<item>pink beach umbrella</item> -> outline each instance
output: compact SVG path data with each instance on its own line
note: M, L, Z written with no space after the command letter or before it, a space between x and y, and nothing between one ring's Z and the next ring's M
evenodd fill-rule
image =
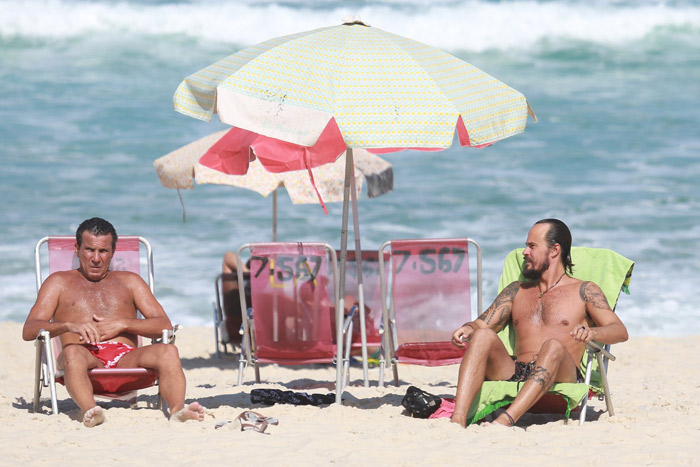
M341 156L329 163L310 169L278 171L279 161L268 162L267 148L271 145L268 138L236 128L210 134L181 147L155 160L153 164L163 187L179 190L194 188L195 184L215 184L241 188L256 192L264 197L272 196L273 241L277 240L277 189L284 187L293 204L308 204L344 201L345 147L341 151ZM375 198L393 190L393 166L380 157L362 150L356 150L354 177L358 197L365 185L367 198ZM278 146L283 150L293 152L296 148L287 148L287 144ZM315 155L310 153L307 160L316 161ZM208 162L213 168L203 164L200 160ZM183 221L185 217L184 201L183 206ZM313 148L299 148L308 151ZM291 169L297 168L292 164Z

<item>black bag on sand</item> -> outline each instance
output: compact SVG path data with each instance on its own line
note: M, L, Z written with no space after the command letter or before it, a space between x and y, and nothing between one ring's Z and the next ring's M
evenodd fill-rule
M433 395L411 385L407 390L406 394L403 398L401 404L409 413L412 417L419 418L427 418L432 414L438 410L442 402L442 398L438 396Z

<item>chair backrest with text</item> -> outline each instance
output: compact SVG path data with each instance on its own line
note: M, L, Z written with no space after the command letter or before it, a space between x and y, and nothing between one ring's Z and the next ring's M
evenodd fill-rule
M334 251L328 245L320 243L262 243L249 245L251 297L253 314L253 329L249 340L252 344L251 351L258 363L298 364L332 362L336 354L335 330L337 297L334 291L336 282Z
M390 247L390 275L389 284L382 287L383 293L388 295L391 299L384 311L384 321L391 331L392 343L388 360L432 366L460 363L464 351L451 346L451 335L454 330L471 319L472 295L469 254L469 243L476 247L477 288L477 307L481 308L481 251L477 242L468 238L441 239L395 240L385 243L379 251L382 256L385 248ZM384 271L383 258L380 255L380 265Z

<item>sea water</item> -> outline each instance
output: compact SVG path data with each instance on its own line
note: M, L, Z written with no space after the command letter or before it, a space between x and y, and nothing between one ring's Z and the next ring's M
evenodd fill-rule
M575 245L610 248L636 261L629 296L622 294L617 311L634 335L700 335L700 312L695 299L700 270L700 7L699 1L493 1L403 0L367 1L138 1L0 0L0 320L23 321L36 298L32 247L46 234L72 234L81 220L97 215L112 221L120 234L140 234L153 242L156 267L156 294L173 320L187 325L210 323L215 279L224 252L246 242L271 240L271 201L246 190L204 185L183 193L187 216L185 223L177 193L161 186L152 165L153 160L197 138L227 127L219 122L205 123L173 112L172 95L183 78L225 56L272 37L338 24L346 14L358 14L370 25L439 47L477 66L525 94L540 119L523 133L480 150L456 146L440 153L405 152L385 156L394 166L395 191L378 199L359 199L362 247L370 250L394 238L471 236L483 246L485 303L494 299L505 254L524 243L529 226L539 218L559 217L571 226ZM342 205L332 203L326 216L318 205L296 206L282 192L279 197L279 240L320 240L339 246Z

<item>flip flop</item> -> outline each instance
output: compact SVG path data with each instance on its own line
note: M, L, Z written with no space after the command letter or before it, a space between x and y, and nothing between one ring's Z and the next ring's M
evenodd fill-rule
M279 420L274 417L266 417L254 411L244 411L233 420L218 421L215 425L215 429L218 429L232 423L241 427L241 431L248 431L250 430L264 433L265 429L270 425L279 425Z
M268 426L269 425L279 425L279 420L274 417L266 417L254 411L245 411L240 414L232 421L221 422L217 423L216 428L219 428L230 422L240 423L241 431L255 431L259 433L264 433Z

